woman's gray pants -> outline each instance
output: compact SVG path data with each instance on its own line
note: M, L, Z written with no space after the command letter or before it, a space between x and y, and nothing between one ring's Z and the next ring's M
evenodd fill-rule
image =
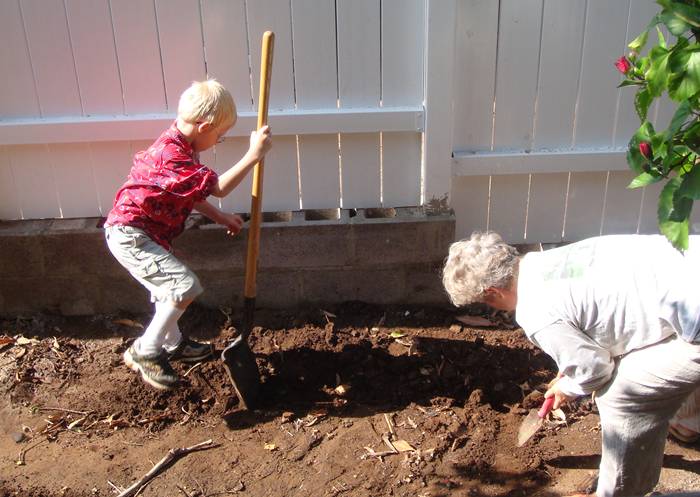
M613 379L597 393L596 400L600 414L602 430L602 454L597 491L597 497L641 496L652 490L658 481L662 465L669 422L689 394L700 386L700 345L690 344L674 335L661 342L629 353L619 359Z

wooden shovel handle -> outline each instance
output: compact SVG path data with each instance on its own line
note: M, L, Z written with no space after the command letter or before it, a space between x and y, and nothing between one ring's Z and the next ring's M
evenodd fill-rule
M248 244L246 260L246 268L244 296L249 299L256 297L256 284L257 262L259 250L260 230L262 210L264 159L254 165L252 189L251 214L248 236ZM258 130L267 124L274 43L274 32L266 31L263 35L262 43L258 114L257 126Z

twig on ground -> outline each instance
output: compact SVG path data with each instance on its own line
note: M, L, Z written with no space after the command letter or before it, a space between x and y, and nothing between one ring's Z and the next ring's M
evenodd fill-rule
M124 489L123 488L118 486L111 482L112 481L107 480L107 483L116 491L114 492L120 493L124 491Z
M25 456L28 451L37 446L49 440L47 439L49 438L43 438L34 444L24 448L21 450L15 463L16 463L17 466L21 466L26 464L25 460Z
M56 411L69 413L82 415L84 416L90 413L92 411L80 411L68 409L61 408L59 407L41 407L37 410L42 411Z
M190 447L170 449L167 455L160 460L157 464L140 479L117 496L119 497L131 497L137 495L141 490L147 484L162 471L174 462L183 456L191 452L210 449L220 446L210 439Z
M388 426L389 430L389 431L392 437L395 436L395 432L394 430L393 423L388 414L384 413L384 418Z
M182 376L187 377L189 373L195 369L203 364L203 362L198 362L187 370L184 374L184 375Z

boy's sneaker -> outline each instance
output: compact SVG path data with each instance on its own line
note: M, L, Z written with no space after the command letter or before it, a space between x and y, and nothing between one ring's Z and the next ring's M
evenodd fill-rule
M141 355L137 353L132 345L125 352L123 356L126 365L134 371L140 373L143 381L160 390L168 390L173 388L177 385L179 380L177 374L169 363L166 354L162 353L154 355Z
M170 352L166 352L169 360L176 360L184 362L197 362L207 358L212 354L212 348L210 344L199 343L199 342L183 337L183 338L177 348Z

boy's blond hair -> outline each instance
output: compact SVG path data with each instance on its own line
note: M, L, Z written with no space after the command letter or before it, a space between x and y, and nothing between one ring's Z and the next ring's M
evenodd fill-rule
M214 127L225 126L232 126L235 122L237 117L235 103L230 93L216 79L210 79L203 81L196 81L180 95L178 107L178 117L189 123L206 122L211 123Z

